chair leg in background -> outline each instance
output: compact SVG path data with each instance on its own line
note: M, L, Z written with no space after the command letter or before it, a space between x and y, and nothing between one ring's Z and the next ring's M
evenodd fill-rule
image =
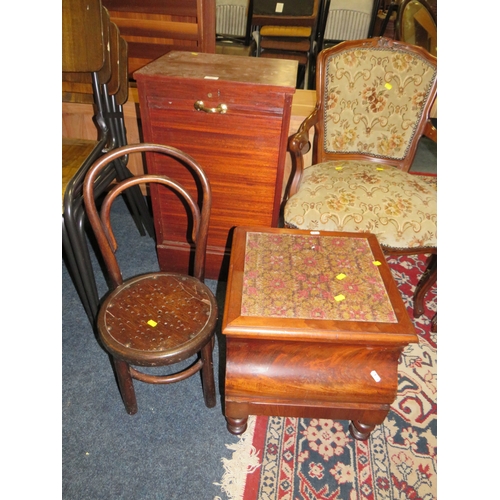
M431 326L430 331L433 333L437 333L437 314L436 312L431 321Z
M423 274L415 290L413 299L414 307L413 306L415 319L424 313L424 298L429 289L437 282L437 254L432 254L429 260L427 268Z
M113 360L115 366L118 383L120 391L127 413L131 415L135 414L138 410L134 386L132 377L130 373L129 365L125 362L114 357Z
M99 302L98 294L94 272L86 239L85 224L85 214L82 206L78 211L73 208L73 210L69 210L64 214L65 226L69 239L78 271L79 279L83 285L91 314L90 320L93 325L97 314Z
M64 254L66 259L66 263L68 270L80 299L90 322L93 323L94 317L93 309L80 273L80 269L77 262L65 224L64 217L62 217L62 241Z
M203 391L205 403L208 408L213 408L216 404L216 395L214 375L213 364L213 341L208 341L201 351L201 356L203 363L201 371L202 379Z

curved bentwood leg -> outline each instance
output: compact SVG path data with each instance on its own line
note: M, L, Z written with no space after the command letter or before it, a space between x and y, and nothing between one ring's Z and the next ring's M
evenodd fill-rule
M213 347L213 342L214 336L201 350L201 356L203 363L201 371L203 391L205 403L208 408L213 408L216 404L216 393L213 366L213 355L212 351Z
M113 360L116 370L117 379L120 391L127 413L131 415L135 414L138 410L134 387L129 365L124 361L113 357Z

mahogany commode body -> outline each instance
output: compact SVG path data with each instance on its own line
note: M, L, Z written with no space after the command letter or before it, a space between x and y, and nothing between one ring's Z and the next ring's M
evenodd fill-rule
M418 342L415 330L375 235L352 233L334 233L258 227L239 227L234 231L222 331L226 335L227 355L225 386L225 414L229 432L239 435L246 430L248 415L283 416L351 420L351 432L356 439L367 439L372 429L383 422L397 393L399 356L406 344Z

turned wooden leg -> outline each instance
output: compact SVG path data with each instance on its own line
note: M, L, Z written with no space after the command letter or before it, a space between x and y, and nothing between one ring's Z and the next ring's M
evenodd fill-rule
M418 284L415 290L413 300L413 314L416 319L424 313L424 298L429 289L433 286L437 279L437 254L432 254L429 260L429 263Z
M122 397L127 413L131 415L137 413L138 409L133 383L128 364L121 360L114 358L113 360L116 371L118 383Z
M231 434L236 435L240 435L246 431L247 427L247 423L248 417L240 418L232 418L226 416L227 428Z
M214 375L212 349L213 351L213 341L209 341L203 348L201 352L201 356L203 363L201 371L203 391L205 403L208 408L213 408L216 404L216 395Z
M431 321L431 325L430 330L432 333L437 333L437 312L433 317Z
M375 427L375 425L365 424L361 422L352 420L349 427L352 436L358 440L367 440L369 437L371 432Z

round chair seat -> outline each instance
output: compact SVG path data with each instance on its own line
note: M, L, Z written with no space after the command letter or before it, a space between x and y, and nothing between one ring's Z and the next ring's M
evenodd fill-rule
M352 160L347 161L329 161L305 168L298 192L291 197L286 204L283 217L287 226L307 230L354 232L368 232L376 235L381 245L396 249L423 248L437 248L437 185L435 177L410 174L388 165Z
M212 337L217 319L217 306L215 298L207 286L194 277L172 273L152 273L130 279L114 290L106 299L100 311L98 319L99 333L106 347L116 357L132 364L146 366L171 364L188 358L199 351Z

